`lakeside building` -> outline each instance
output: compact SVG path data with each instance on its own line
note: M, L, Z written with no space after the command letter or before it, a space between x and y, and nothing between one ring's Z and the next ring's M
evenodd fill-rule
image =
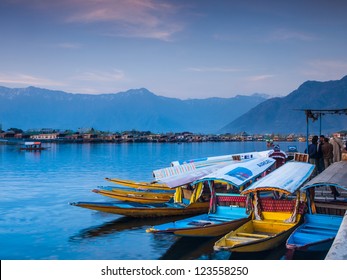
M301 135L297 135L293 133L287 135L271 134L249 134L246 132L235 134L228 133L224 134L195 134L190 132L172 133L174 132L164 133L153 133L149 131L136 131L136 130L112 133L110 132L104 132L92 129L85 130L74 131L69 130L61 131L50 129L38 130L34 131L32 130L24 132L18 129L11 129L7 131L0 131L0 139L17 141L36 140L47 142L87 143L97 143L101 142L120 143L140 143L144 142L163 143L186 142L229 142L236 141L240 142L245 141L260 141L283 142L291 142L295 141L306 142L306 137ZM341 132L337 133L340 139L346 140L346 133ZM313 135L310 135L308 140L311 141Z
M37 140L52 140L63 139L66 135L67 134L59 133L40 133L42 134L38 134L32 135L31 134L30 139Z

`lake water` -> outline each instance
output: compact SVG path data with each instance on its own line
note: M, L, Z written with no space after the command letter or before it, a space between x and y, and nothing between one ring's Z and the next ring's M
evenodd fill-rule
M168 259L240 259L244 258L277 259L283 257L284 248L258 255L231 255L225 252L214 253L212 248L216 239L206 238L183 238L170 235L156 235L144 232L150 226L170 221L177 218L145 219L132 219L113 214L109 214L71 206L68 202L81 201L108 201L112 199L90 192L96 186L113 184L104 180L105 176L142 181L152 181L152 170L170 166L171 161L261 150L266 150L265 142L228 142L216 143L207 143L159 144L154 143L132 144L46 144L49 148L41 152L20 151L14 146L0 145L0 260L48 260L52 259L65 260L145 260ZM280 143L282 149L286 150L288 145L296 145L301 153L305 149L305 143Z

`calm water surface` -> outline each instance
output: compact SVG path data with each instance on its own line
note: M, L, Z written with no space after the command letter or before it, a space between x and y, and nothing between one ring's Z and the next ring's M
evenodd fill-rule
M179 259L243 259L243 255L231 255L225 252L214 253L212 248L216 239L192 238L182 238L171 235L155 235L144 232L149 226L174 220L176 218L146 219L132 219L113 214L109 214L71 206L68 202L79 201L110 201L110 199L91 192L96 186L112 184L104 180L105 177L114 177L144 181L152 181L152 170L170 166L170 161L261 150L266 150L265 142L245 142L239 143L228 142L224 143L142 144L47 144L49 149L39 152L20 151L14 146L0 145L0 260L31 259L91 260L114 259L132 260ZM273 252L250 257L256 259L278 259L284 254L281 248ZM296 144L300 152L304 150L306 143L281 143L281 149L286 150L288 145Z

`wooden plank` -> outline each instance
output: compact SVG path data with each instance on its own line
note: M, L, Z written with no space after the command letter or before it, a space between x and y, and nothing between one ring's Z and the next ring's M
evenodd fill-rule
M244 237L259 238L266 238L270 236L266 234L261 234L249 233L245 233L241 232L236 234L238 236Z
M326 203L322 202L324 203L315 202L316 207L318 207L334 209L347 210L347 204L340 204Z

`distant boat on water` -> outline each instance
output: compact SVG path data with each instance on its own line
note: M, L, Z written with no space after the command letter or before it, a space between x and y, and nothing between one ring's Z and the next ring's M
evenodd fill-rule
M40 142L25 142L21 145L20 150L29 151L40 151L45 149L47 148L42 147L42 143Z

